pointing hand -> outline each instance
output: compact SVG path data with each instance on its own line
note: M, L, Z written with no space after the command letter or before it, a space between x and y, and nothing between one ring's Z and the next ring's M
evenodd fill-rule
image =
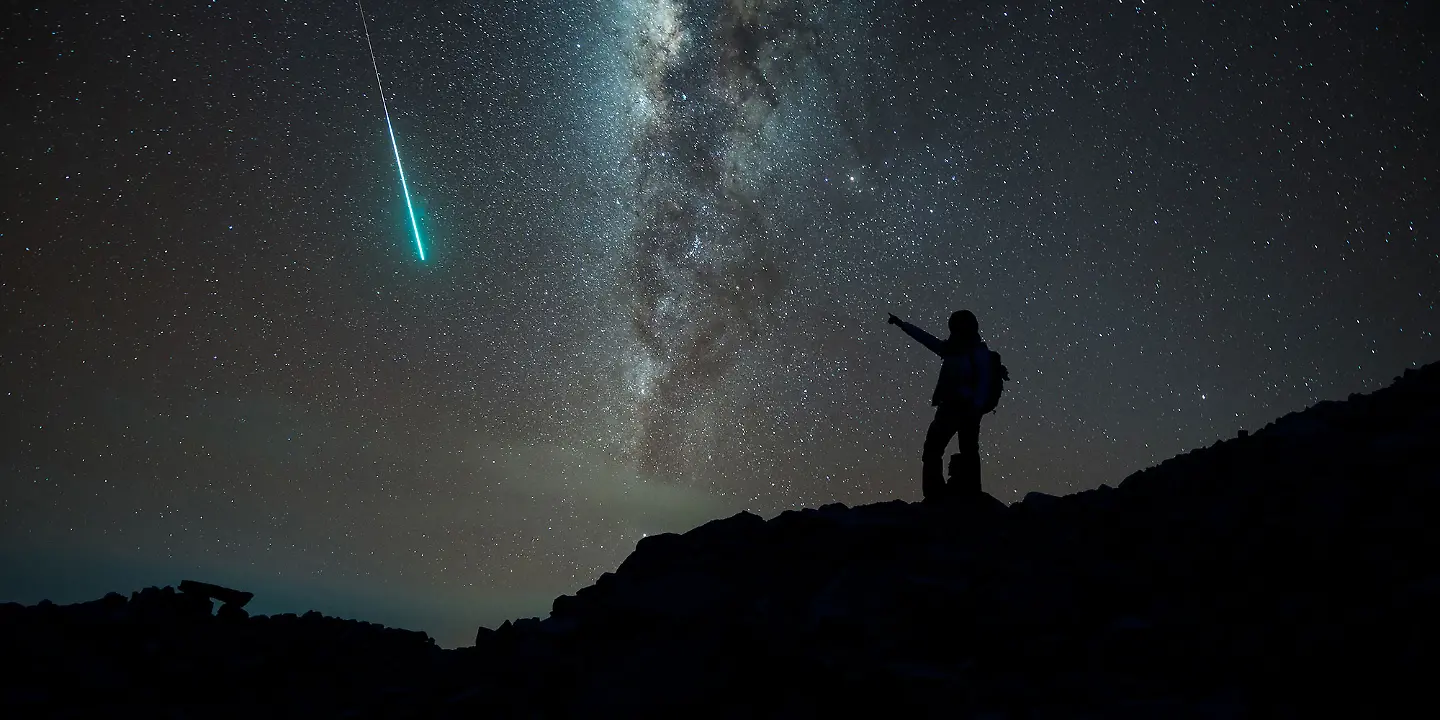
M898 317L893 314L889 314L888 321L887 319L888 324L897 325L899 324L900 320Z

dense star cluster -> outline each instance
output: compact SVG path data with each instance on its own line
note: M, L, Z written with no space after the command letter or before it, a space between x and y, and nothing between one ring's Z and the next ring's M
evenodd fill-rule
M999 409L981 428L985 490L999 498L1087 489L1316 401L1379 387L1404 368L1439 358L1435 26L1423 3L1069 3L672 0L368 2L371 35L428 258L419 262L357 10L341 5L222 1L36 5L6 9L0 241L0 600L81 599L194 577L256 592L255 611L319 609L434 632L448 645L468 641L476 624L544 612L550 599L614 568L644 534L684 528L723 514L919 497L919 457L938 360L884 321L891 312L941 335L951 310L970 308L1012 375Z

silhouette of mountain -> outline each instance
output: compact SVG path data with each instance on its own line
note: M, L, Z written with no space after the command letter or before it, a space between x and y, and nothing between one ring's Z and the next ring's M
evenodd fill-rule
M987 496L964 506L938 507L898 502L786 512L768 521L747 512L688 531L645 538L619 568L576 594L557 598L550 616L479 629L475 647L442 651L426 635L319 616L246 617L247 595L197 582L74 605L0 606L0 647L13 668L0 675L0 708L9 718L134 704L189 716L507 717L768 716L802 717L869 712L926 717L1297 717L1347 708L1370 716L1425 700L1425 671L1440 640L1440 528L1440 363L1407 372L1386 389L1316 406L1134 474L1120 484L1061 497L1033 493L1009 508ZM227 604L214 616L211 596Z

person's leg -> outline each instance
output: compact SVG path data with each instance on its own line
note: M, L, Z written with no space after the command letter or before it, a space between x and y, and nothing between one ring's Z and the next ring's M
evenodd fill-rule
M953 414L942 406L938 408L927 432L922 453L922 492L925 499L929 501L941 500L945 492L944 465L944 455L951 436L955 433Z
M955 428L959 453L957 467L952 467L950 483L950 495L957 497L968 497L982 493L981 478L981 462L978 447L978 436L981 417L978 413L969 413L955 421Z
M948 480L945 490L946 498L958 498L964 494L961 490L968 472L969 457L962 452L958 452L949 456L947 476Z

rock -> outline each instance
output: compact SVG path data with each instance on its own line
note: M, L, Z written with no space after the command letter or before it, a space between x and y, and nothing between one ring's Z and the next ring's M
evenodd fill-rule
M555 598L552 604L551 616L558 616L576 615L580 613L586 604L583 600L576 596L566 595L562 595Z
M216 613L216 618L227 621L241 621L249 618L249 613L241 607L231 603L224 603Z
M187 615L204 616L210 616L214 608L214 603L210 598L200 594L191 592L181 592L175 599L177 604Z
M1007 509L1007 506L1001 501L987 493L981 492L968 499L964 504L973 511L994 515L1001 513Z
M1059 497L1036 491L1033 491L1026 494L1022 500L1021 505L1028 509L1037 509L1041 510L1052 507L1056 507L1059 503Z
M191 580L182 580L178 589L183 593L201 595L228 605L232 605L237 609L242 608L253 599L253 593L236 590L208 583L199 582Z

